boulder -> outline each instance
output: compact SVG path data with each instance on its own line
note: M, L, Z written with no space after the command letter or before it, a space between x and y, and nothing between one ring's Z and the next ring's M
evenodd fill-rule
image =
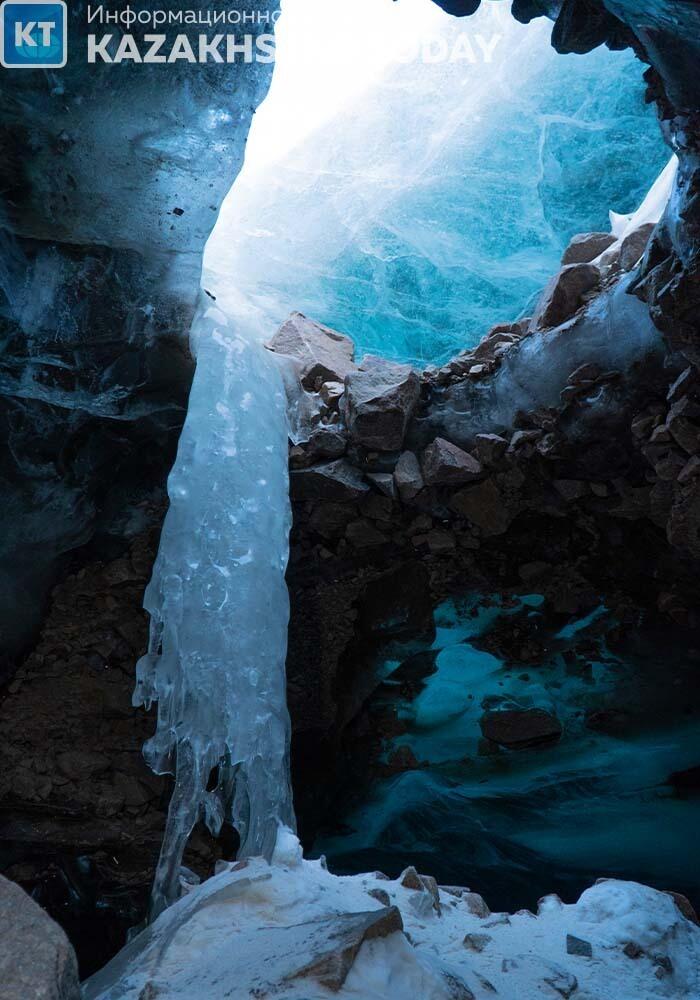
M410 366L398 364L367 356L363 361L362 368L347 376L345 383L346 388L343 401L346 424L351 438L366 447L380 451L395 451L401 449L409 421L418 403L420 392L420 379Z
M562 258L562 265L565 266L573 264L590 263L611 246L617 242L616 237L609 233L597 232L591 232L577 235L573 237Z
M320 458L338 458L345 453L347 443L345 434L337 425L319 425L312 433L306 447L306 454L313 460Z
M394 481L400 497L404 501L410 501L425 487L419 463L415 453L406 450L400 457L394 471Z
M560 739L562 732L561 722L553 715L541 709L532 709L522 710L488 711L479 722L484 738L509 749L522 749L554 742Z
M293 500L305 500L322 499L338 501L349 501L358 500L368 492L370 488L359 471L344 459L334 461L300 470L295 470L290 473L290 495Z
M72 947L62 929L17 885L0 876L0 995L10 1000L80 1000L81 994L79 983L77 961Z
M467 452L443 438L437 438L423 451L422 462L422 468L423 478L426 484L461 484L478 478L482 473L482 467L478 460Z
M482 464L489 465L496 465L503 457L508 447L508 441L499 435L490 433L477 434L474 440L474 451L477 458Z
M538 303L532 322L532 330L542 330L556 327L572 317L583 303L583 296L597 288L600 278L600 272L592 263L567 265L552 279L545 289Z
M312 956L310 960L286 976L287 981L303 978L312 978L332 992L340 992L360 950L365 942L403 933L403 923L399 909L394 906L366 912L339 914L307 924L308 936L305 951L310 951Z
M465 517L476 526L487 536L494 536L502 534L507 530L512 520L512 515L508 503L493 479L488 479L474 486L466 488L458 492L451 498L449 506L456 513Z
M395 499L397 494L397 489L393 474L389 473L368 473L367 478L378 490L388 498Z
M301 383L306 388L312 390L317 389L317 380L324 382L343 382L350 373L358 370L353 361L354 355L354 344L350 338L310 319L298 312L294 312L277 332L267 346L273 352L291 357L299 363Z
M623 241L621 246L619 259L620 269L626 272L633 269L644 254L650 238L655 226L652 222L641 226L628 235Z

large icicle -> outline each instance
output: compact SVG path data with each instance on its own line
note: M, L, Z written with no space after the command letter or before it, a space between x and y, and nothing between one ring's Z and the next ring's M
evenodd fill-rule
M286 706L285 661L289 604L285 580L290 520L288 493L286 402L279 372L260 344L232 329L222 312L202 304L192 330L197 366L186 419L169 485L170 504L145 605L152 616L150 650L138 663L134 704L158 703L157 731L144 750L148 763L157 773L175 773L176 780L153 891L152 918L176 898L182 854L192 827L202 815L215 833L227 812L241 836L240 856L271 855L280 825L295 827L289 775L289 720ZM215 791L207 792L212 769L219 766Z

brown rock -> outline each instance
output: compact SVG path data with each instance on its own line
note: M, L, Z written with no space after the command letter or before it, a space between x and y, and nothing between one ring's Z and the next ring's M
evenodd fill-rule
M540 330L557 327L573 316L582 304L584 295L596 288L600 279L600 273L596 267L589 263L567 265L551 280L542 295L532 320L532 328Z
M333 992L340 992L362 945L367 941L388 937L393 934L403 932L403 924L399 910L393 906L384 909L338 915L321 921L311 921L308 925L308 949L313 955L311 961L287 976L288 981L308 977L316 979L320 984Z
M319 378L324 382L343 382L348 374L357 370L354 360L354 344L350 338L312 320L295 311L280 328L267 346L271 351L292 357L299 363L301 381L305 388L313 390Z
M385 890L378 888L374 888L369 890L368 891L368 895L380 902L383 906L387 907L391 906L391 900L389 894Z
M504 533L510 525L512 518L508 505L494 479L488 479L478 485L464 489L454 495L451 500L449 506L455 512L465 517L480 529L485 536L496 536Z
M345 434L341 429L335 426L322 426L316 428L311 435L308 442L306 451L309 458L314 461L320 458L338 458L344 454L347 443Z
M394 471L394 481L401 499L405 501L410 501L425 487L417 457L413 452L405 451L400 457Z
M594 260L617 241L615 236L609 233L593 232L577 235L573 237L562 258L562 265L589 263Z
M388 498L395 499L397 495L397 490L393 475L390 473L368 473L366 477L378 490Z
M322 384L319 393L324 403L330 408L336 407L345 390L344 381L327 381Z
M397 364L373 357L363 359L363 368L346 377L346 389L344 399L344 414L350 437L361 445L380 451L395 451L401 448L409 421L417 405L420 393L420 381L418 375L409 366Z
M437 484L459 484L472 481L482 474L482 466L472 455L443 438L437 438L423 451L422 462L422 470L424 482L430 485Z
M323 499L341 501L358 500L368 492L370 488L359 471L343 459L305 469L293 470L290 474L290 494L293 500Z
M79 984L77 963L74 951L62 929L18 886L0 876L0 995L8 1000L80 1000L81 993Z
M628 235L622 243L620 251L619 263L622 270L626 272L632 270L637 264L645 252L650 238L655 226L652 222L643 225Z
M688 920L698 926L700 926L700 920L692 904L685 895L670 890L666 890L666 894L672 897L682 915Z
M400 877L400 884L405 888L417 891L429 893L432 898L434 910L439 914L441 913L441 906L439 894L439 889L436 881L432 876L420 875L412 865L404 871Z
M477 434L474 440L474 450L477 458L483 464L491 466L496 465L503 457L508 447L508 441L499 435L495 434Z
M470 913L482 919L488 918L492 913L483 897L476 893L467 891L463 893L461 898L467 907Z
M492 940L491 936L486 934L473 933L467 934L463 940L464 947L473 952L477 953L481 953Z
M488 711L480 721L481 730L484 737L506 748L519 749L546 744L559 740L562 734L562 725L556 717L541 709Z

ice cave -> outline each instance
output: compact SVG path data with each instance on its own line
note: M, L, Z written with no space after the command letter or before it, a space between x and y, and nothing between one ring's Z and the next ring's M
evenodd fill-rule
M0 816L0 1000L328 1000L547 1000L700 999L700 893L695 832L700 818L700 101L700 9L694 0L311 0L164 1L157 10L138 0L131 5L1 5L0 484L5 514L0 559ZM36 40L63 11L62 63ZM145 58L159 44L170 57Z

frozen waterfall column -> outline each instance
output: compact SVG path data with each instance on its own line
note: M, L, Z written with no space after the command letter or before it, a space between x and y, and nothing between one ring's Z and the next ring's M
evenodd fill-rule
M87 34L112 35L107 51L114 55L122 30L133 34L142 51L149 24L87 23L86 4L68 4L69 53L66 68L54 71L3 70L0 81L0 336L0 499L9 516L0 545L0 646L11 655L27 643L62 554L96 540L113 548L128 531L145 527L145 501L163 486L184 418L193 366L186 341L198 294L202 254L220 203L239 172L252 114L265 95L273 66L257 62L192 64L182 59L167 65L87 62ZM276 0L193 0L190 10L246 13L245 29L231 25L230 30L255 35L273 30L251 15L275 13ZM166 28L170 45L177 34L187 34L196 52L203 25L184 25L179 0L166 0L157 9L176 13L181 20ZM117 18L119 5L96 5L92 7ZM137 1L129 10L152 16L152 7Z
M157 731L144 750L148 762L158 773L175 772L176 782L153 893L152 917L177 898L180 865L187 838L200 817L216 835L227 816L239 832L242 856L262 855L271 859L280 825L295 829L289 769L290 722L287 710L285 670L289 599L285 581L291 520L288 487L286 394L275 362L257 341L230 326L224 314L203 304L193 324L192 336L197 362L187 415L168 485L170 505L163 527L159 552L144 603L152 618L151 650L139 663L135 704L158 702ZM213 773L217 775L215 791L207 791Z

